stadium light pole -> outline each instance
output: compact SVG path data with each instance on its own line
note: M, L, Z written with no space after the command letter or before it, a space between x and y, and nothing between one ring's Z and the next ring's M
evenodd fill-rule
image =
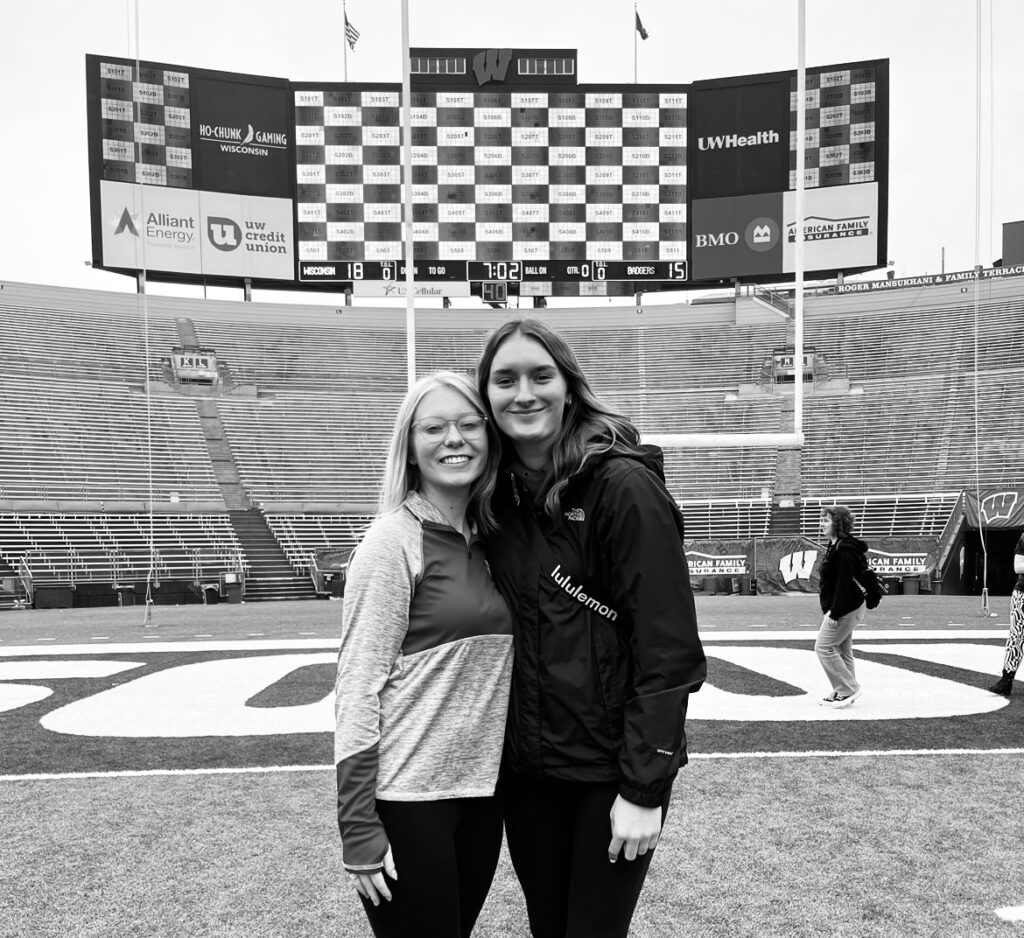
M406 310L407 376L409 387L415 382L416 371L415 310L413 250L414 239L413 234L412 152L411 143L411 65L409 15L409 0L402 0L401 8L402 48L403 59L402 74L402 124L403 148L404 204Z

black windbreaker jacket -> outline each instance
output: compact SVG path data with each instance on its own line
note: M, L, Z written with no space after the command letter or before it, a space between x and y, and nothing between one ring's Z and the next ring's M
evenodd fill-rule
M822 611L835 620L857 609L865 601L863 593L853 579L867 567L866 555L868 543L855 537L848 535L839 538L827 547L819 574L819 599Z
M596 459L570 480L561 500L562 516L556 525L535 502L539 480L517 476L507 466L501 471L495 505L501 529L487 548L492 572L514 615L515 658L503 770L520 775L582 781L618 781L620 795L643 807L660 805L681 765L687 761L684 725L689 694L698 690L706 676L706 661L697 630L694 604L682 539L682 517L665 487L660 450L649 446L643 459L616 457Z

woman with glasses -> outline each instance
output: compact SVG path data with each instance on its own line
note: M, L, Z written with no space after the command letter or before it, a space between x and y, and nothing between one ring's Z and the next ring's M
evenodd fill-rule
M509 611L491 581L480 537L496 528L488 503L495 484L498 447L476 390L467 376L440 371L416 381L401 404L391 440L379 502L379 513L349 562L336 686L337 811L345 865L377 938L431 935L440 938L468 938L485 899L498 861L502 835L502 812L495 796L512 667L512 626Z
M683 545L683 520L664 482L660 450L641 445L636 428L597 399L566 341L542 324L529 319L505 323L489 338L477 369L479 391L502 438L504 455L494 505L501 531L487 544L491 568L515 619L516 651L502 779L508 849L525 897L534 938L625 938L665 819L675 775L687 759L684 726L689 694L699 689L706 673Z

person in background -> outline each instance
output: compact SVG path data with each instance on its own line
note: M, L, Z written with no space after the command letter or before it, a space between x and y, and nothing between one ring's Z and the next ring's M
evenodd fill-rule
M843 505L823 507L821 519L821 533L829 541L820 572L819 596L823 617L815 644L815 652L832 686L832 692L818 703L836 709L850 707L861 695L861 686L856 677L852 645L852 632L864 619L866 612L864 592L856 582L857 573L866 568L867 543L853 536L854 518L849 508Z
M1016 673L1024 656L1024 534L1018 541L1014 549L1013 568L1017 578L1010 600L1010 626L1006 644L1002 674L999 680L989 688L992 693L1007 697L1011 696Z
M707 675L683 545L683 518L665 486L660 450L640 445L636 428L597 399L566 341L539 322L527 319L504 324L488 339L476 372L480 393L503 442L503 461L494 503L500 533L487 544L493 576L514 613L516 652L502 778L507 844L525 899L534 938L625 938L668 808L673 781L687 759L684 726L689 695L698 690Z
M498 447L475 388L467 376L440 371L417 381L401 403L389 449L377 516L350 561L346 585L336 687L337 813L345 865L377 938L469 938L497 866L502 836L502 813L496 790L512 668L512 624L509 610L489 576L481 536L495 528L489 504L495 481Z

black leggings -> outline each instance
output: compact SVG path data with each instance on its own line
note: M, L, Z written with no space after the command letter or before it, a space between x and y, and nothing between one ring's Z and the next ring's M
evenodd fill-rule
M651 851L628 862L622 853L613 865L607 857L611 834L609 814L617 793L618 783L589 783L502 777L506 835L511 859L525 896L533 938L625 938L653 855ZM669 794L662 805L662 821L667 813Z
M502 837L501 802L495 797L414 802L377 801L377 809L392 849L398 880L384 876L393 900L381 899L379 907L362 898L363 905L376 938L468 938L486 898L498 863Z

